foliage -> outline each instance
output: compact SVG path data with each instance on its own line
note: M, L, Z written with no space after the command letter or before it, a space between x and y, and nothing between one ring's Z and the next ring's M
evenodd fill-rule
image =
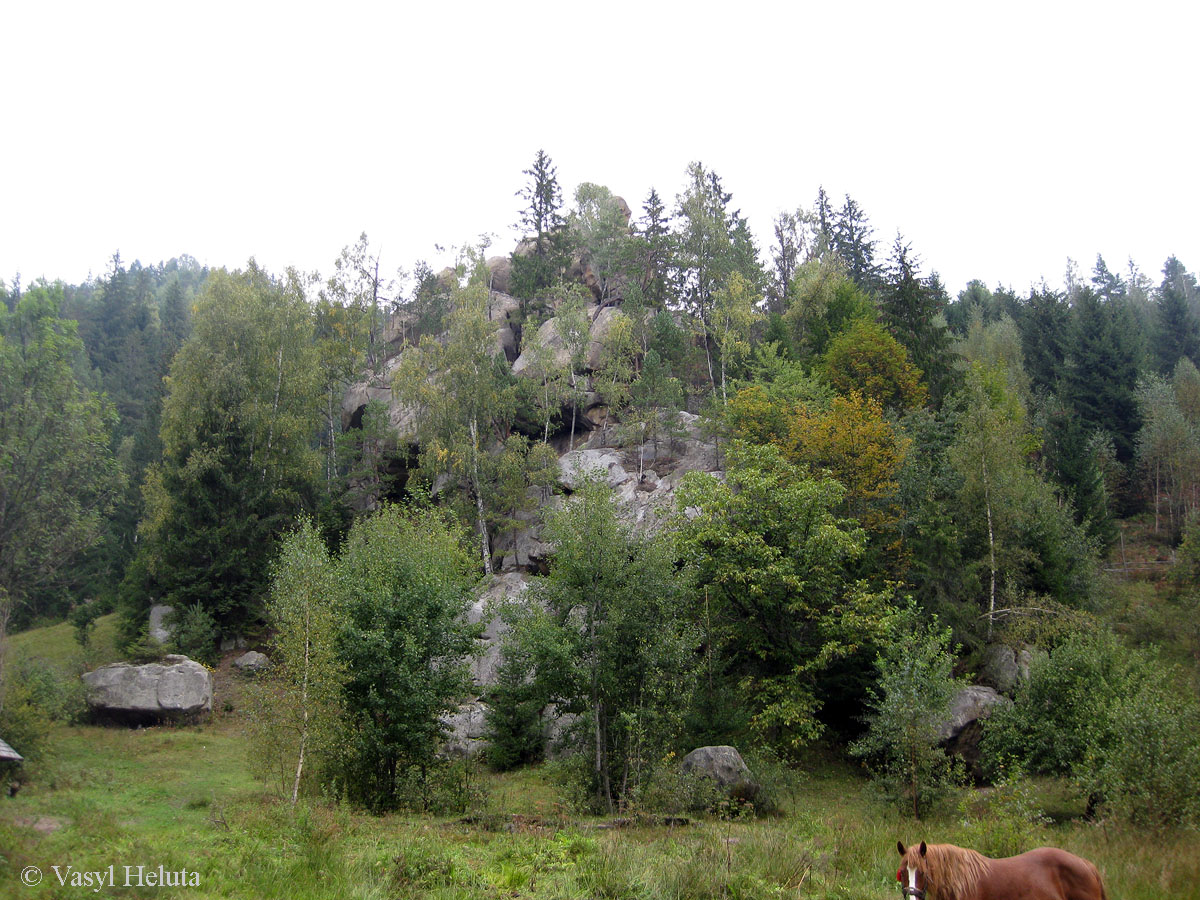
M512 256L512 272L513 292L522 302L522 311L526 310L539 293L557 282L567 261L568 232L562 210L563 203L556 167L544 150L539 150L530 169L522 171L529 179L517 195L527 204L521 211L517 228L533 243L522 251L520 247Z
M68 619L75 630L75 637L81 648L86 651L89 647L96 625L96 619L110 611L104 604L94 602L77 605L71 612Z
M879 302L881 321L907 350L912 364L924 374L932 401L938 405L949 391L954 355L943 313L948 300L936 274L925 277L919 276L919 262L908 245L897 234Z
M752 284L737 270L730 274L726 284L715 294L712 326L720 356L720 387L722 404L727 400L727 373L731 365L749 354L751 330L760 317L755 308L758 298L754 293Z
M633 322L625 313L617 312L613 316L602 341L602 354L599 368L594 374L594 387L606 408L602 436L606 435L610 417L617 411L627 407L632 398L631 387L636 376L639 353L634 340Z
M174 651L208 665L215 664L217 656L219 632L217 624L211 613L199 603L194 603L173 616L171 643Z
M727 449L725 481L705 473L688 473L680 487L679 506L691 512L681 524L684 549L712 603L705 640L720 660L720 683L710 682L709 690L726 691L732 682L744 692L741 700L752 712L756 732L793 751L815 739L825 727L819 714L825 700L837 697L841 714L864 697L864 667L885 633L890 614L887 596L873 592L851 577L848 568L862 553L864 535L853 523L837 518L834 512L843 499L844 489L831 478L815 478L786 460L777 447L748 445L735 441Z
M604 306L611 301L624 263L629 255L628 241L627 212L607 188L588 182L579 184L575 194L575 208L568 217L567 223L581 252L585 255L591 270L597 280L600 305Z
M1200 419L1187 407L1188 391L1193 382L1190 376L1196 368L1186 359L1180 361L1178 376L1173 384L1157 376L1146 376L1139 383L1137 393L1138 408L1142 424L1137 436L1138 460L1153 497L1156 532L1160 526L1161 504L1165 500L1168 534L1177 535L1190 511L1196 508L1197 480L1200 476Z
M997 710L987 723L983 745L988 758L1017 760L1032 772L1069 775L1093 804L1104 801L1114 813L1136 822L1160 824L1196 823L1199 812L1191 785L1200 773L1200 749L1194 736L1200 710L1194 698L1179 693L1153 654L1123 646L1109 631L1074 633L1033 664L1029 680L1020 685L1013 706Z
M896 476L907 452L907 442L884 417L884 411L878 402L853 390L848 396L835 397L826 410L802 407L791 423L789 438L789 458L813 471L826 471L847 490L840 508L846 515L857 520L869 533L874 541L885 546L895 540L893 532L901 511L894 503L898 486Z
M867 717L867 732L851 746L851 753L864 759L874 782L886 798L918 819L948 794L962 777L940 745L939 729L948 717L950 702L962 683L952 675L955 660L951 650L951 632L935 622L923 623L912 609L897 619L891 641L876 662L878 689L872 692L872 710Z
M653 349L645 354L640 375L630 388L630 405L622 420L622 442L643 447L648 440L653 444L657 455L660 442L673 440L679 435L678 415L683 396L682 384L672 374L669 364ZM641 454L639 450L639 475L641 471Z
M853 320L849 328L834 337L821 359L821 372L837 393L846 395L857 392L889 410L904 411L922 405L926 398L926 389L920 382L922 372L910 363L907 351L877 323L866 319Z
M346 678L345 664L337 654L342 615L335 565L311 520L303 520L281 543L279 556L274 567L266 614L273 631L270 671L255 682L256 715L253 721L254 751L263 770L279 775L282 789L290 793L292 805L297 802L307 767L311 784L330 777L340 735L341 694Z
M75 323L59 317L63 296L62 285L40 285L24 293L12 311L0 305L0 591L13 605L13 626L26 623L38 615L66 613L62 593L75 585L78 575L72 564L103 538L106 517L124 486L124 478L109 447L109 435L116 422L113 407L101 395L82 386L72 370L82 350Z
M141 620L154 597L181 610L200 603L223 632L237 631L258 618L276 538L300 510L310 507L320 463L310 440L319 430L320 367L316 362L311 312L301 283L292 272L284 282L274 280L252 262L245 271L212 273L196 302L192 332L172 363L162 420L163 461L149 470L143 489L146 503L140 564L127 577L122 611L130 624Z
M1089 430L1102 429L1112 436L1119 460L1127 466L1134 456L1135 440L1140 424L1135 394L1140 361L1139 334L1127 304L1123 302L1105 302L1090 289L1080 289L1072 298L1071 326L1068 337L1069 347L1063 372L1063 397Z
M713 356L718 335L724 332L728 341L732 328L723 326L717 321L719 292L730 289L732 276L736 271L744 281L738 295L743 298L746 291L755 296L762 277L755 248L745 220L738 211L730 210L731 194L725 191L719 175L695 161L688 168L686 190L677 197L676 219L679 225L675 247L673 279L677 296L685 309L691 314L704 348L710 387L716 394L717 384ZM745 318L744 314L734 312L745 304L728 294L722 304L728 310L721 317L727 325Z
M1028 431L1025 409L1008 384L1006 371L971 365L957 399L957 435L946 453L960 479L957 516L965 539L964 560L980 574L981 585L974 599L986 610L979 620L987 622L987 632L990 636L1004 598L1018 600L1027 592L1045 593L1067 603L1080 604L1090 595L1095 575L1095 551L1083 529L1076 525L1070 508L1065 507L1032 468L1029 455L1038 448L1036 437Z
M790 285L784 321L790 327L793 344L803 358L818 357L826 353L832 340L860 320L875 318L875 308L867 294L847 275L840 263L831 257L805 262L797 271Z
M556 716L577 716L568 736L573 749L590 760L590 790L599 806L610 810L639 790L656 759L673 747L681 729L683 710L679 699L686 695L693 676L699 637L686 603L690 598L688 573L677 571L674 536L666 531L652 536L635 533L620 517L610 489L605 482L590 478L561 509L548 516L545 532L554 549L548 575L531 583L531 596L505 609L505 619L513 627L504 652L510 660L506 683L519 683L518 671L529 678L541 707L554 703ZM530 700L504 692L497 700Z
M474 570L461 534L436 511L389 506L354 525L338 557L334 582L343 619L336 651L347 672L343 695L346 742L339 775L350 800L375 812L394 808L401 799L401 780L411 765L424 771L432 762L445 727L440 717L454 710L470 688L466 660L473 651L476 628L466 625L465 616Z
M403 355L392 384L398 401L413 408L422 469L431 483L444 474L451 480L445 489L459 502L463 517L474 521L483 567L491 572L491 550L488 523L488 490L484 483L484 455L492 441L502 443L507 438L515 411L516 389L503 354L497 354L494 336L497 327L487 316L487 270L478 254L467 287L455 287L449 329L444 341L425 336L418 347Z

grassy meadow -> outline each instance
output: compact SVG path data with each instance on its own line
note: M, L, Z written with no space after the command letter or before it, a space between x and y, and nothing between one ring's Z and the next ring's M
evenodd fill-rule
M1084 855L1101 866L1111 898L1200 898L1200 835L1189 832L1143 832L1123 826L1083 821L1078 801L1056 782L1040 781L970 792L935 816L917 823L878 801L860 772L828 756L814 754L796 788L781 798L778 815L728 820L708 816L669 826L652 816L619 822L577 814L548 766L504 774L480 773L484 787L469 816L365 815L337 803L309 798L293 811L275 790L252 776L237 681L223 666L218 672L216 714L205 726L124 729L77 725L54 725L51 755L30 767L29 780L14 798L0 797L0 898L110 897L200 898L573 898L894 898L895 841L949 841L1001 856L1048 843ZM14 648L72 672L82 663L67 625L14 635ZM196 873L197 887L124 887L124 865ZM116 888L59 885L53 866L90 872L116 867ZM43 870L40 885L22 885L21 873L30 865ZM103 656L106 622L101 622L91 653Z

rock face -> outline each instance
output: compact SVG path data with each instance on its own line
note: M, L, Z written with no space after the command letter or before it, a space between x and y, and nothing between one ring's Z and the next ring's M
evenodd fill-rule
M752 774L737 750L731 745L701 747L692 751L682 760L681 767L683 772L696 774L713 779L727 794L743 799L752 799L758 788L753 779Z
M208 670L199 663L180 655L163 657L161 662L142 665L119 663L104 666L82 676L86 689L88 706L94 715L101 719L130 724L143 724L167 721L193 720L211 712L213 696L212 678Z
M486 744L484 737L488 706L480 700L474 700L460 706L458 711L441 719L449 727L449 735L442 748L442 753L447 756L472 757L478 754Z
M512 273L511 258L506 256L497 256L486 259L486 263L491 279L491 289L505 294L511 293L511 279Z
M942 725L939 731L939 737L947 752L962 758L966 764L969 772L977 784L984 781L981 765L980 743L982 736L982 721L988 717L997 706L1011 704L1010 700L997 692L994 688L978 685L962 688L951 701L949 717Z
M498 683L498 671L501 659L500 648L502 638L508 629L498 615L497 605L521 597L526 589L527 583L522 573L514 571L494 576L472 603L467 616L469 624L484 623L484 630L479 640L482 653L471 661L472 677L479 687L491 687Z
M151 607L149 615L149 624L148 633L150 638L161 644L167 644L171 638L171 631L165 624L166 618L174 611L172 606L160 604Z

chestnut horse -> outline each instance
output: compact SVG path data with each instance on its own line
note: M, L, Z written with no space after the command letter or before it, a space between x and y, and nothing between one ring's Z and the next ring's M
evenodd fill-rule
M897 847L903 861L897 875L905 897L923 900L970 900L1108 900L1097 868L1090 862L1060 849L1043 847L1010 858L992 859L972 850L948 844L922 844L907 849L899 841Z

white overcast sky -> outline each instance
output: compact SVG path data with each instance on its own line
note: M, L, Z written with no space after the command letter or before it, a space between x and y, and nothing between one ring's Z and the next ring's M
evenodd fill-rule
M693 159L717 171L758 235L765 261L772 219L781 210L811 205L820 184L839 202L848 191L868 213L884 252L899 229L954 294L972 277L1024 290L1042 278L1059 285L1069 256L1089 272L1099 251L1116 272L1132 257L1156 282L1168 254L1200 268L1200 178L1197 173L1198 8L1195 3L849 3L625 3L257 3L42 3L3 3L0 168L0 277L82 279L106 271L112 252L150 264L187 253L212 266L241 267L251 255L276 272L289 265L329 273L338 251L366 231L388 270L422 259L444 262L434 249L495 235L493 253L511 250L524 175L539 147L551 155L568 198L581 180L605 184L638 211L652 185L672 204Z

